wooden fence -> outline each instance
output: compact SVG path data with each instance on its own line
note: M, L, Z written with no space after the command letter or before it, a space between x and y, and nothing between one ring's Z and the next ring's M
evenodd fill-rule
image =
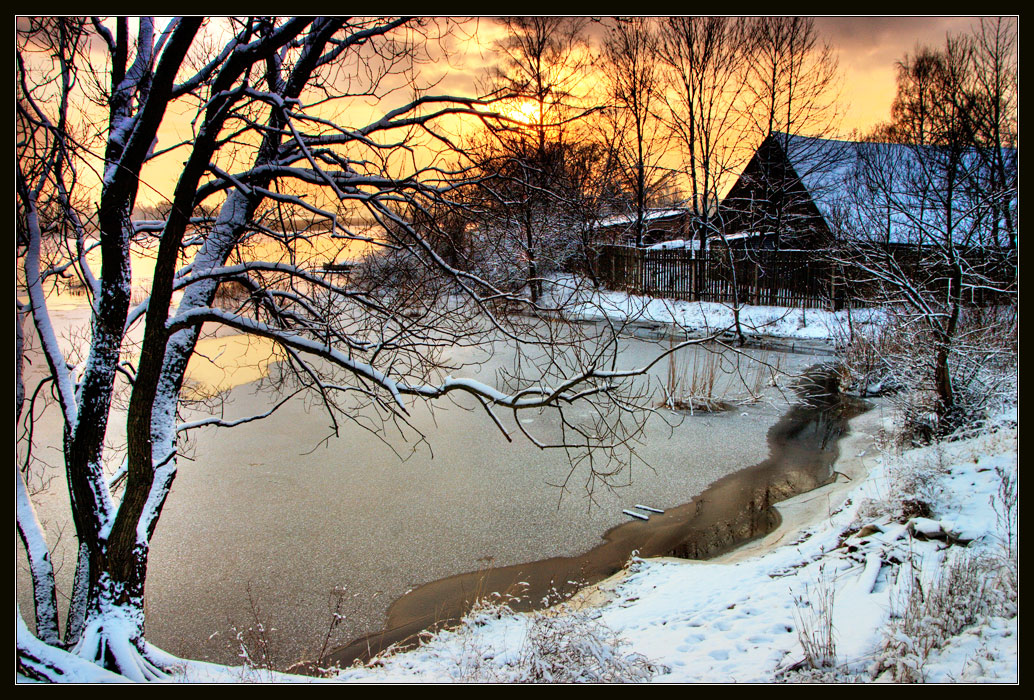
M841 277L832 262L822 260L812 251L753 251L733 250L732 261L726 249L713 249L702 253L687 249L655 250L608 246L601 251L597 271L605 287L642 295L691 301L703 301L808 308L840 308L849 301L840 282Z
M702 301L837 310L878 298L879 293L873 280L856 268L836 262L821 251L788 250L732 251L732 261L726 248L716 248L702 253L688 249L656 250L607 245L602 250L596 267L604 287L647 296L693 301ZM1017 261L1015 254L992 254L974 250L964 253L964 263L970 281L986 280L987 284L970 284L964 287L963 304L979 305L1015 302ZM940 291L953 278L941 259L915 250L884 251L921 288Z

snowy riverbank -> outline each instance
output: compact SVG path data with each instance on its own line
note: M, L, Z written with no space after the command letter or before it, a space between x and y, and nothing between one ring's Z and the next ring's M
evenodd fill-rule
M665 559L632 561L622 575L600 586L606 602L530 615L512 615L488 606L471 617L467 626L440 634L422 648L339 674L339 680L369 682L563 680L633 680L648 677L657 682L888 681L900 680L1013 682L1017 680L1016 568L1005 551L1015 540L1016 431L1013 414L968 439L895 454L877 450L855 453L867 436L864 432L846 440L838 468L856 476L847 489L843 483L798 497L778 507L783 512L807 511L821 500L829 515L799 531L790 522L769 538L791 539L780 546L754 545L755 556L745 558L739 553L708 563ZM877 410L854 420L855 431L876 432L887 417ZM584 676L568 662L578 656L586 662ZM915 585L923 589L924 608Z
M855 419L842 447L837 483L780 504L784 525L762 541L710 563L664 559L631 561L626 570L577 600L587 601L532 614L511 614L501 605L485 605L455 630L439 633L417 650L384 657L367 666L343 670L332 680L350 682L418 682L605 681L704 682L845 681L1010 682L1017 681L1016 490L1017 447L1015 413L1004 415L967 439L897 453L872 447L872 439L891 418L880 408ZM183 661L179 681L314 681L257 669L235 669Z
M655 298L602 289L595 289L584 279L572 276L557 276L549 282L543 305L560 308L567 317L582 320L609 320L633 325L654 324L671 327L671 332L689 337L699 337L717 333L735 332L735 316L732 305L699 301L695 302ZM858 309L833 312L821 309L793 309L784 307L743 305L740 312L740 324L746 339L756 341L811 341L831 347L848 336L850 327L862 332L869 327L885 322L886 314L878 309Z

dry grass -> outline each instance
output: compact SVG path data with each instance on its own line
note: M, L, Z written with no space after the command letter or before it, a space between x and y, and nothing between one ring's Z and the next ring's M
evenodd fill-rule
M710 413L730 410L738 404L751 403L761 400L766 389L777 384L781 369L781 358L777 355L773 362L772 353L763 353L754 358L729 351L708 350L696 352L673 352L668 357L668 364L660 404L672 410Z
M697 412L718 412L730 409L733 405L721 395L717 394L717 387L722 374L720 353L713 352L699 353L692 353L690 358L686 353L674 352L669 355L669 359L665 385L661 404L673 410L688 411L691 415Z
M882 676L891 682L912 683L925 682L924 667L929 656L967 628L977 623L989 611L988 598L988 581L986 562L967 553L951 558L940 570L933 580L925 581L916 571L902 572L905 582L891 610L891 620L878 658L872 670L873 676Z
M639 654L623 652L624 642L601 621L599 610L561 607L518 616L505 605L481 600L456 631L461 636L460 655L456 660L457 680L465 682L524 683L620 683L649 681L660 669ZM525 632L519 650L497 649L486 645L478 631L487 623L509 617L524 624Z
M794 614L799 642L804 652L806 665L811 669L830 669L836 666L836 641L833 623L833 613L836 587L835 581L826 575L825 569L820 569L820 573L814 587L805 586L804 592L799 595L793 595Z

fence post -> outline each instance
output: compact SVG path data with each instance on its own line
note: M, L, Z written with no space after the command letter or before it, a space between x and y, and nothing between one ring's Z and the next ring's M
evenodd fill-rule
M759 261L755 260L753 265L754 269L754 281L752 298L752 302L755 306L759 304Z

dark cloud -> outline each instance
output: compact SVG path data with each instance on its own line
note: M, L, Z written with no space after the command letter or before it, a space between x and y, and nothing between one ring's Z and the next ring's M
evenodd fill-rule
M864 50L876 47L903 47L908 50L917 43L941 44L947 32L957 33L969 30L976 20L972 17L856 17L819 17L815 19L816 27L834 46L843 50L860 49Z
M917 45L942 46L947 35L968 32L976 23L976 17L911 17L820 17L815 19L816 29L839 53L841 65L863 70L892 64L915 50Z

